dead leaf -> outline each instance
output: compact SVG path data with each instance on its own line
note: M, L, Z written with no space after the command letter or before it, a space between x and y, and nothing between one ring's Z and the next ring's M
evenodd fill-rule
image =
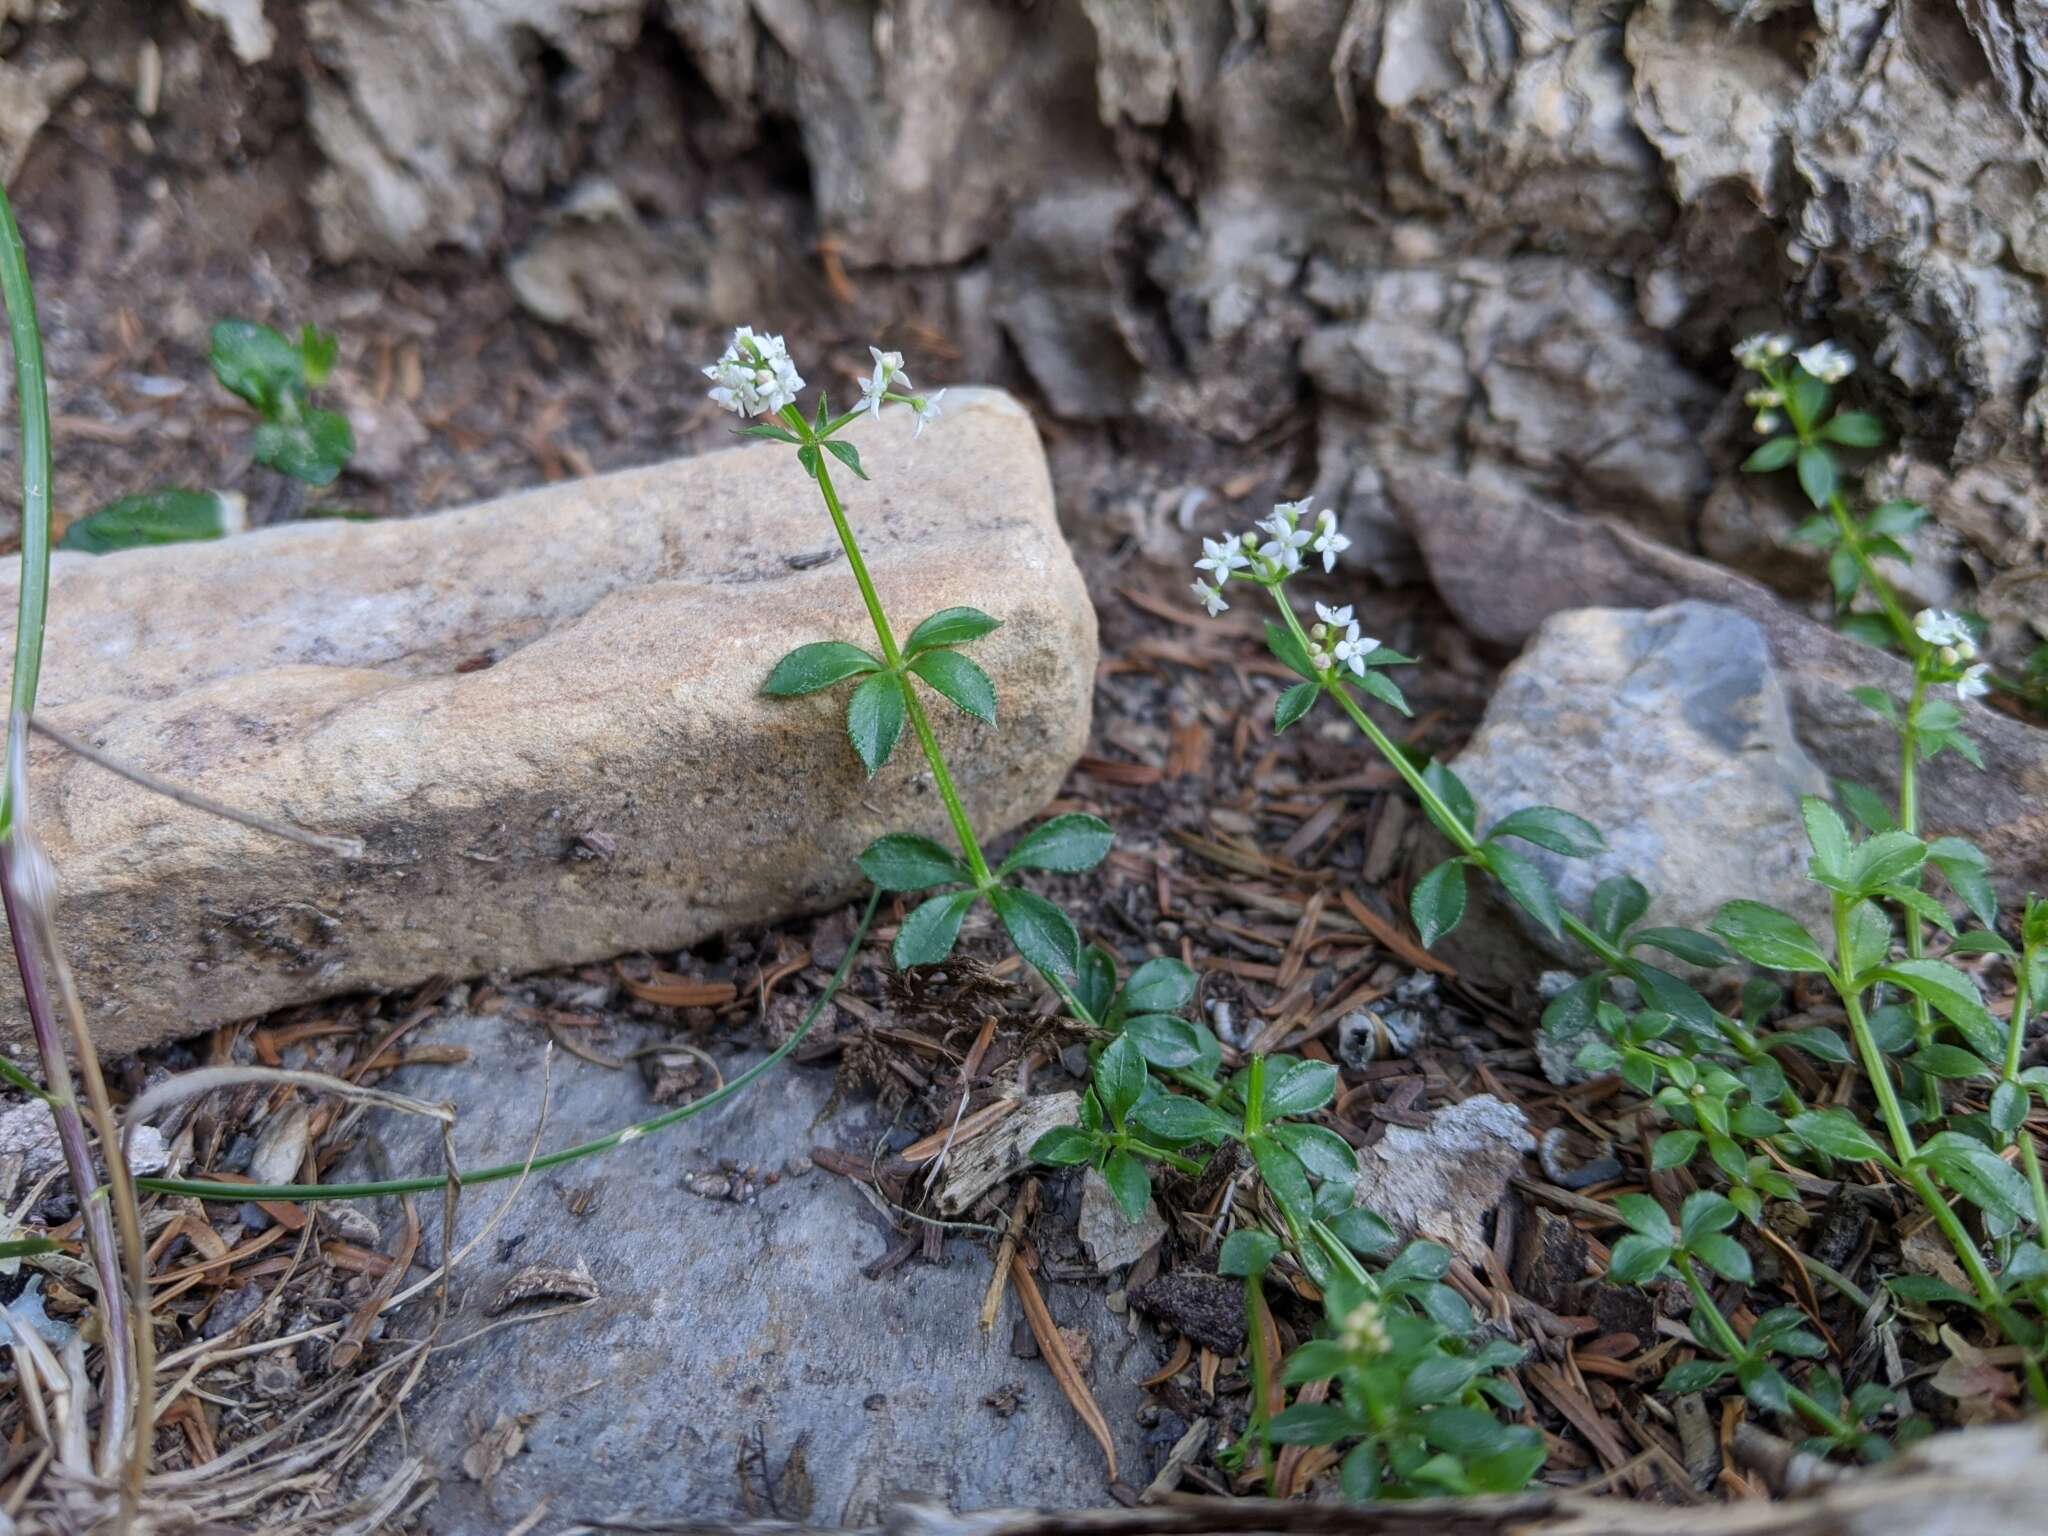
M464 1452L461 1458L462 1471L473 1481L486 1484L511 1460L523 1450L525 1433L532 1419L528 1416L514 1416L501 1411L491 1428L478 1437Z

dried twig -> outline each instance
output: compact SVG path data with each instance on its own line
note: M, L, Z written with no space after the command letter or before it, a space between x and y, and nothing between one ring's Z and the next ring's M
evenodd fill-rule
M1104 1451L1112 1481L1119 1475L1114 1440L1103 1414L1077 1368L1033 1278L1022 1251L1012 1254L1010 1265L1011 1282L1038 1347L1061 1390Z

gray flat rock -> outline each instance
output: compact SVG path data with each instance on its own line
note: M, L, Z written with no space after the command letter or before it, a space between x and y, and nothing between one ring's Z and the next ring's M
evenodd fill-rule
M861 1273L898 1240L852 1182L820 1170L783 1174L791 1159L822 1143L866 1155L887 1121L859 1099L820 1126L813 1123L831 1094L831 1070L783 1066L731 1102L646 1142L533 1176L495 1233L463 1267L443 1339L458 1340L496 1321L487 1311L509 1279L532 1265L587 1266L600 1297L578 1312L496 1329L437 1356L406 1409L407 1451L424 1457L442 1484L419 1529L434 1533L502 1532L548 1500L547 1529L615 1515L729 1515L753 1510L826 1525L874 1523L899 1492L934 1494L961 1508L1013 1505L1082 1506L1107 1501L1105 1459L1040 1362L1013 1355L1014 1295L987 1338L976 1321L993 1260L986 1237L948 1236L940 1265L911 1261L870 1280ZM406 1069L390 1086L432 1100L455 1095L459 1157L470 1165L523 1157L541 1099L541 1039L526 1026L465 1015L431 1026L415 1039L471 1048L468 1066ZM1161 1349L1151 1332L1106 1311L1099 1292L1045 1277L1040 1281L1058 1323L1087 1331L1093 1347L1090 1383L1117 1437L1122 1478L1141 1487L1181 1426L1169 1414L1153 1447L1134 1417ZM557 1056L545 1145L570 1145L652 1114L638 1078ZM394 1173L438 1169L438 1137L425 1121L379 1113L367 1123ZM463 1458L503 1415L525 1422L523 1447L480 1482L462 1470ZM459 1242L479 1231L511 1185L470 1190L458 1216ZM752 1171L757 1194L741 1202L697 1193L730 1167ZM440 1260L439 1198L421 1198L422 1264ZM414 1337L431 1317L425 1298L389 1319L391 1334ZM572 1193L595 1190L585 1214L571 1215ZM395 1206L379 1211L387 1235L396 1228ZM742 1481L743 1455L765 1457ZM721 1062L728 1077L752 1057Z

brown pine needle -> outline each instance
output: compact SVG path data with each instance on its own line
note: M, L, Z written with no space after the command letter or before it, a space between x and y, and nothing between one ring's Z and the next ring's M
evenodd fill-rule
M1026 1319L1040 1351L1061 1390L1105 1453L1109 1479L1115 1481L1119 1475L1114 1442L1105 1418L1075 1364L1020 1251L1012 1254L1009 1275Z

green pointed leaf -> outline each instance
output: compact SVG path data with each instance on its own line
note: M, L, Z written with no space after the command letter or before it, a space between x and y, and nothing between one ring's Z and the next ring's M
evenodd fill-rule
M1513 836L1567 857L1578 858L1590 857L1605 850L1606 843L1598 828L1583 818L1557 807L1533 806L1516 811L1496 822L1487 832L1486 841L1491 842L1502 837Z
M1134 1223L1142 1218L1151 1196L1150 1179L1143 1163L1129 1152L1120 1150L1111 1153L1104 1163L1103 1175L1117 1205L1127 1221Z
M876 840L859 856L858 865L871 881L884 891L903 892L922 890L936 885L969 881L972 877L965 865L945 848L929 838L910 834L889 834Z
M1803 1112L1792 1116L1788 1123L1790 1131L1808 1146L1829 1156L1851 1162L1874 1161L1889 1166L1891 1158L1869 1132L1848 1112L1837 1109Z
M55 547L97 554L182 542L210 541L242 530L246 523L246 503L240 495L211 491L167 489L119 499L69 525Z
M1121 1127L1125 1117L1139 1103L1149 1078L1147 1066L1135 1043L1121 1036L1105 1048L1095 1063L1093 1078L1096 1093L1114 1125Z
M1640 1234L1631 1233L1619 1239L1612 1247L1608 1275L1610 1282L1619 1285L1643 1285L1663 1274L1673 1255L1672 1247Z
M1726 1197L1714 1191L1702 1190L1688 1194L1681 1207L1679 1229L1680 1245L1695 1251L1698 1238L1703 1234L1723 1231L1738 1219L1738 1212Z
M1684 1166L1690 1162L1697 1151L1702 1139L1698 1132L1687 1130L1672 1130L1659 1136L1653 1146L1651 1164L1654 1171L1663 1171Z
M798 449L797 457L800 465L811 479L817 480L822 462L820 449L814 444L806 443Z
M1801 810L1808 839L1813 851L1812 868L1817 876L1826 879L1846 879L1850 868L1853 847L1847 828L1833 808L1817 796L1808 795L1801 798Z
M903 653L910 657L932 647L961 645L991 633L1000 626L1000 621L973 607L957 606L935 612L915 628L904 644Z
M1363 677L1355 677L1349 680L1355 686L1372 697L1392 707L1405 716L1412 716L1413 712L1400 688L1381 672L1368 670Z
M886 764L901 733L905 720L905 707L901 687L896 679L885 673L869 677L855 689L849 700L847 719L848 734L871 779Z
M1098 1143L1095 1137L1076 1127L1059 1125L1047 1131L1033 1144L1030 1154L1035 1161L1053 1166L1075 1166L1092 1161Z
M1422 877L1411 894L1410 910L1423 946L1431 946L1457 926L1465 911L1467 895L1464 865L1461 859L1451 859L1437 866Z
M1276 733L1284 731L1308 713L1321 691L1320 685L1312 682L1303 682L1290 687L1278 697L1275 707L1274 724Z
M1836 414L1822 425L1818 435L1829 441L1850 447L1869 448L1881 446L1886 440L1885 428L1878 418L1866 412L1844 411Z
M1741 900L1725 903L1717 912L1710 927L1733 951L1754 963L1774 969L1797 972L1826 972L1829 968L1828 959L1805 928L1796 919L1776 909L1755 901Z
M1999 1056L2003 1045L2003 1027L1986 1009L1973 979L1941 961L1906 959L1873 974L1872 980L1893 982L1920 997L1957 1028L1978 1054L1990 1060Z
M1595 972L1570 984L1549 1001L1541 1015L1542 1028L1552 1037L1562 1039L1585 1033L1595 1025L1602 990L1606 977L1604 972Z
M997 870L1003 876L1019 869L1035 869L1064 873L1079 873L1096 867L1108 853L1115 837L1107 822L1084 813L1067 813L1052 818L1029 831L1013 848Z
M1263 1181L1271 1195L1298 1221L1312 1220L1314 1196L1306 1171L1296 1155L1270 1136L1260 1135L1251 1138L1248 1145Z
M1758 473L1775 471L1790 465L1798 450L1797 439L1789 435L1772 438L1759 445L1745 460L1741 467L1747 472Z
M1927 858L1927 846L1918 838L1904 831L1873 834L1856 847L1851 861L1849 878L1855 893L1867 892L1896 883L1920 868Z
M1666 1245L1674 1245L1678 1237L1663 1207L1654 1197L1644 1194L1625 1194L1615 1198L1614 1205L1617 1213L1630 1230Z
M1843 805L1867 832L1876 833L1897 830L1897 824L1891 809L1880 797L1863 785L1850 781L1837 779L1834 784Z
M1163 1093L1138 1105L1133 1115L1135 1124L1152 1137L1169 1145L1219 1141L1232 1137L1238 1129L1238 1122L1209 1104L1188 1096L1170 1093Z
M2031 1208L2031 1197L2024 1177L1983 1144L1957 1132L1943 1132L1930 1139L1921 1149L1920 1159L1949 1188L1996 1218L2011 1223L2018 1223Z
M1660 1385L1659 1391L1672 1395L1681 1395L1708 1390L1719 1382L1732 1368L1724 1361L1702 1359L1681 1364L1667 1373Z
M733 429L736 435L752 438L774 441L792 445L800 443L801 439L788 429L771 423L764 422Z
M1339 1213L1326 1224L1345 1246L1361 1256L1377 1257L1398 1244L1399 1237L1394 1228L1382 1218L1363 1206L1352 1206Z
M218 322L211 328L209 362L218 381L232 393L261 410L271 410L289 393L308 387L305 352L271 327L248 321L229 319Z
M1156 957L1138 966L1117 998L1114 1010L1117 1014L1173 1013L1186 1006L1193 998L1198 986L1198 978L1192 969L1175 957Z
M1616 875L1603 880L1596 886L1590 904L1590 915L1595 931L1611 942L1618 941L1625 931L1644 916L1650 904L1650 893L1640 882L1626 875Z
M1064 979L1074 975L1078 964L1079 939L1072 923L1058 908L1035 893L1001 885L990 892L990 901L1021 956L1042 973Z
M1713 968L1729 964L1734 958L1720 942L1708 935L1690 929L1675 927L1651 927L1638 930L1629 937L1630 948L1651 947L1667 953L1686 963L1704 968Z
M1990 879L1985 855L1967 840L1957 837L1941 837L1928 844L1928 857L1939 869L1956 895L1987 929L1995 927L1999 902Z
M1336 1067L1326 1062L1300 1061L1290 1066L1267 1085L1264 1109L1267 1121L1313 1113L1329 1104L1335 1096L1338 1075Z
M1262 1274L1279 1252L1279 1241L1267 1232L1252 1228L1242 1228L1230 1234L1223 1244L1218 1258L1218 1273L1231 1276L1255 1277Z
M1562 937L1561 917L1557 902L1548 880L1537 865L1526 857L1502 845L1490 842L1483 845L1482 850L1493 873L1514 900L1554 937Z
M892 957L899 968L940 963L953 951L964 917L975 901L977 892L961 891L935 897L921 904L905 918L892 947Z
M1753 1265L1747 1252L1737 1240L1725 1233L1705 1233L1690 1246L1692 1254L1726 1280L1747 1284L1754 1280Z
M1170 1069L1193 1066L1204 1055L1196 1026L1187 1021L1170 1015L1148 1014L1129 1018L1122 1023L1122 1033L1135 1040L1148 1063L1161 1068Z
M1358 1173L1358 1154L1343 1137L1325 1127L1299 1123L1271 1125L1269 1134L1296 1155L1310 1174L1319 1180L1334 1180L1349 1185L1356 1180Z
M846 439L838 438L830 438L823 443L824 448L862 480L869 478L861 464L858 452L854 444Z
M852 677L877 672L881 666L880 661L859 647L844 642L828 641L802 645L779 659L763 686L763 694L778 697L790 697L810 694Z
M991 725L996 722L997 701L992 682L977 664L954 650L936 649L923 652L908 662L908 669L964 711Z
M257 462L313 486L324 486L334 481L355 452L353 432L346 418L332 411L307 408L295 420L265 420L259 424L252 438L252 455Z
M1305 648L1290 629L1269 619L1265 625L1267 644L1273 655L1298 676L1313 681L1317 675Z
M1074 984L1074 991L1091 1020L1099 1022L1106 1018L1114 998L1116 987L1116 964L1113 956L1099 944L1091 944L1082 951L1078 975Z

